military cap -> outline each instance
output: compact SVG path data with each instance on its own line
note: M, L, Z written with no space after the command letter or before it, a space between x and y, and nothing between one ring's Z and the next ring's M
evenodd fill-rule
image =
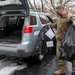
M58 9L64 8L64 5L59 5L57 6L56 6L55 10L60 10Z

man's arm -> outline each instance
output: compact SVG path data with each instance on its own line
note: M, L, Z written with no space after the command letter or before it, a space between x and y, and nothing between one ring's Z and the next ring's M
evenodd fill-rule
M48 24L51 28L52 27L56 28L57 26L57 22L53 23L49 22L51 23L47 23L47 26Z
M72 16L71 20L73 21L73 24L71 25L75 26L75 16Z

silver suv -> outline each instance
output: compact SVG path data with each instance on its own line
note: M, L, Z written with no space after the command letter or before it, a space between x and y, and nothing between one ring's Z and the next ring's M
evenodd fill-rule
M19 5L14 5L13 8L17 9L15 10L12 9L10 10L5 10L5 9L9 9L7 8L10 6L10 8L12 7L12 5L7 5L3 8L4 10L2 10L1 9L0 14L2 14L0 17L0 55L12 56L21 57L28 57L33 55L33 52L35 52L35 48L39 32L40 32L41 28L47 24L49 22L51 22L51 18L46 14L41 12L33 11L31 9L30 14L30 15L31 16L27 17L25 15L24 9L18 8Z

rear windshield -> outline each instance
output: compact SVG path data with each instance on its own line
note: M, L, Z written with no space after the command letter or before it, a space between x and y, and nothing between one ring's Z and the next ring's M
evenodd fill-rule
M0 0L0 6L2 6L12 4L21 4L21 5L23 4L19 1L21 0Z
M25 18L23 14L19 14L15 15L8 15L4 16L6 15L0 17L0 28L8 26L9 27L13 28L14 26L17 27L21 28L24 23L24 20Z

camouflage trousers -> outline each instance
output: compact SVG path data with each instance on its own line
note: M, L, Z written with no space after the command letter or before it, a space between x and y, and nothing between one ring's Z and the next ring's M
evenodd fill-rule
M60 45L61 47L61 41L57 40L57 44L56 51L57 56L58 56ZM59 66L60 65L64 65L64 60L60 59L58 61Z
M59 49L61 45L61 41L57 40L57 42L56 53L58 56ZM60 65L64 65L64 60L60 59L58 61L59 66ZM75 63L75 59L74 61L71 62L74 63Z

